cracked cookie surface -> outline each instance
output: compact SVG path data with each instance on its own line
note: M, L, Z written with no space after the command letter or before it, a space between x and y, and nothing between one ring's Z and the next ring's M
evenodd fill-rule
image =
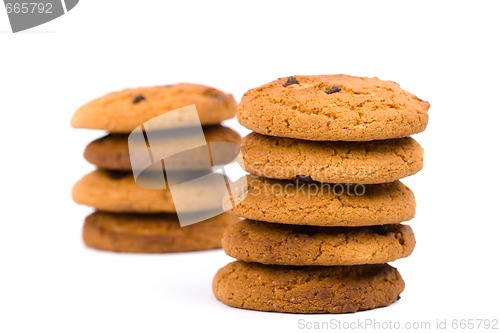
M198 84L182 83L173 85L133 88L110 93L89 102L81 107L75 112L71 121L72 127L105 130L112 133L129 133L146 121L170 111L190 105L195 103L202 126L207 125L217 124L224 120L231 118L235 115L237 104L232 95L223 92L217 89Z
M226 227L236 222L239 218L226 213L186 227L180 227L176 214L122 214L99 212L94 212L85 219L83 230L83 240L87 245L96 249L119 252L144 253L162 253L207 250L221 247L221 236Z
M429 103L402 89L397 83L373 78L357 77L345 75L319 75L315 76L296 76L279 79L248 91L244 95L238 107L237 117L241 124L251 130L266 135L312 140L339 141L367 141L406 137L423 131L427 127Z
M391 182L417 173L423 166L423 149L414 139L409 138L364 142L319 142L268 136L255 133L251 133L242 139L242 146L243 168L251 174L268 178L283 179L293 179L299 176L306 176L315 181L327 183L341 183L374 184Z
M398 180L391 183L368 185L338 184L324 184L313 182L300 182L289 180L280 180L251 176L245 176L235 182L232 191L236 204L231 211L233 214L249 219L286 224L321 226L361 226L391 224L397 224L412 219L415 214L416 205L415 198L411 190Z
M211 287L216 297L225 304L234 307L254 310L293 313L348 313L386 306L396 301L404 288L404 282L397 270L388 264L372 265L323 267L313 266L298 267L294 266L275 266L235 261L220 269L215 276Z
M411 227L404 225L386 225L382 226L349 228L350 227L319 227L286 225L249 220L243 220L229 227L224 233L222 240L223 247L226 253L233 258L247 262L256 262L269 265L286 265L303 266L314 265L323 266L375 264L386 263L409 256L415 247L415 238Z

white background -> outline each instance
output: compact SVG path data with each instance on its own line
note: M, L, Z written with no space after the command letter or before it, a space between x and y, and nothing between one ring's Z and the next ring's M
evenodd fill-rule
M315 321L371 319L377 320L424 321L449 320L467 318L498 319L499 280L498 145L500 89L499 12L494 1L301 1L139 1L83 0L67 15L23 33L11 34L5 11L0 6L0 168L1 172L0 287L0 332L168 332L193 331L242 332L299 331L298 320ZM211 279L219 267L232 260L221 251L166 255L129 255L104 253L85 248L80 238L83 219L92 210L72 203L71 185L92 168L81 156L86 144L103 133L72 129L68 123L74 110L87 101L108 92L126 87L173 83L184 81L208 84L233 93L238 100L246 90L287 75L341 73L395 80L405 89L432 103L427 131L414 137L425 147L425 170L403 181L414 190L418 202L417 217L410 222L419 241L413 256L395 263L408 284L400 302L386 308L349 315L289 315L232 309L218 302L211 293Z

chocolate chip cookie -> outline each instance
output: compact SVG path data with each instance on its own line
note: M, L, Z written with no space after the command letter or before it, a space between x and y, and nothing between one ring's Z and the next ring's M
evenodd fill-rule
M369 185L351 184L329 184L291 180L280 180L251 176L247 176L235 181L232 192L235 205L231 212L239 216L250 219L276 223L318 226L362 226L388 224L397 224L414 218L416 205L414 196L411 190L399 181L390 183Z
M315 181L327 183L343 183L374 184L391 182L412 175L423 168L423 149L414 139L410 138L365 142L323 142L275 137L252 133L243 138L241 148L243 159L243 169L254 175L279 179L293 179L297 177L307 177Z
M101 212L96 212L86 217L83 229L83 239L86 245L96 249L119 252L144 253L162 253L207 250L221 247L221 236L226 227L234 223L240 219L233 215L225 213L202 222L185 227L181 227L175 214L121 214Z
M149 120L164 113L193 104L196 105L201 125L212 125L233 117L236 112L237 103L232 96L214 88L198 84L183 83L174 85L134 88L110 93L89 102L78 109L74 114L71 123L73 127L78 128L105 130L112 133L128 133Z
M128 134L114 133L116 134L109 134L94 141L88 144L84 152L84 157L89 163L93 164L102 169L117 170L132 170L130 159L128 141ZM203 128L205 139L207 143L220 142L226 142L235 143L235 148L240 145L241 138L238 133L231 129L220 125L207 126ZM198 170L206 167L207 161L202 159L201 155L199 161L192 158L187 161L176 160L177 164L169 166L169 170ZM228 163L235 159L239 151L234 149L228 149L224 150L218 149L218 155L221 163Z
M372 265L323 267L313 266L280 266L266 265L237 261L231 263L220 269L214 277L212 286L215 296L225 304L234 307L254 310L293 313L349 313L386 306L396 301L404 288L404 282L397 270L388 264Z
M237 116L240 123L251 130L261 134L268 135L318 141L364 141L403 138L423 131L427 127L429 103L404 90L395 82L372 78L338 75L297 76L278 79L257 88L252 89L245 93L238 108Z
M282 265L305 266L313 265L324 266L374 264L386 263L409 256L413 251L416 242L412 229L406 225L387 225L351 228L347 227L323 227L288 225L247 220L243 220L230 226L224 233L222 241L223 247L226 253L233 258L247 262L256 262L268 265Z

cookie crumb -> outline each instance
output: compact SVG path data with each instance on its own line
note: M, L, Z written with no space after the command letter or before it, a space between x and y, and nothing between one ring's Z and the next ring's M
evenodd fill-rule
M333 86L324 92L327 94L330 94L337 93L341 91L341 88L338 86Z
M135 104L137 104L146 99L143 95L139 95L135 96L132 100L132 103Z
M284 87L287 87L291 85L298 84L299 84L298 80L293 76L289 76L285 84L284 83Z

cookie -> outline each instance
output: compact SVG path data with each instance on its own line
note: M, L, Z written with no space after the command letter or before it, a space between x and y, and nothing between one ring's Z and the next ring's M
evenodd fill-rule
M213 197L208 197L201 191L203 190L199 184L185 184L183 195L190 200L185 201L185 206L176 208L172 194L169 188L162 190L148 189L140 187L135 183L133 175L129 172L117 171L95 170L85 176L74 185L72 193L74 201L80 204L90 206L102 211L122 213L170 213L181 212L185 213L212 210L217 210L222 207L222 203L213 201L219 196L217 192L220 188L216 178L209 178L204 181L203 186L212 188Z
M225 228L240 219L230 214L225 213L202 222L181 228L175 214L123 214L96 212L86 217L83 229L83 239L86 245L96 249L119 252L146 253L162 253L192 251L215 249L221 247L221 238Z
M297 177L301 177L325 183L346 183L371 184L391 182L414 174L423 168L423 149L413 138L407 138L366 142L318 142L268 136L252 133L243 138L241 148L243 159L243 168L251 174L268 178L285 179L293 179Z
M335 266L329 267L307 266L303 267L289 266L275 266L237 261L229 264L219 270L214 278L212 286L215 297L225 304L234 307L254 310L293 313L347 313L387 306L396 301L404 288L404 282L397 270L387 264L352 266Z
M173 110L190 105L195 104L202 125L212 125L233 117L236 112L237 103L232 96L216 89L202 85L182 83L173 85L136 88L113 92L89 102L78 109L73 116L71 123L72 127L103 130L114 133L128 133L152 118Z
M128 143L128 134L109 134L94 141L88 144L84 152L85 159L90 163L95 165L99 168L114 170L131 170L131 166ZM229 142L239 146L241 139L238 133L231 129L220 125L215 125L202 128L203 129L207 143L218 142ZM198 161L189 158L189 161L179 161L178 165L170 165L169 170L197 170L205 168L206 164L206 160ZM219 154L222 159L222 163L229 163L235 159L239 151L228 149L225 151L220 151Z
M323 266L375 264L385 263L409 256L415 247L415 239L412 229L406 225L384 225L380 226L351 228L347 227L323 227L287 225L248 220L243 220L227 228L222 239L223 248L228 255L236 259L248 262L256 262L271 265L282 265L305 266L314 265Z
M397 224L412 219L415 214L416 205L415 198L411 190L399 181L390 183L367 185L355 184L332 184L269 179L252 176L247 176L236 181L233 187L233 202L239 203L230 211L239 216L255 220L287 224L319 226L363 226L389 224Z
M267 135L309 140L334 141L364 141L403 138L422 131L427 127L429 103L402 89L397 83L373 78L356 77L344 75L319 75L317 76L297 76L279 79L245 93L238 108L237 116L240 123L252 131Z

